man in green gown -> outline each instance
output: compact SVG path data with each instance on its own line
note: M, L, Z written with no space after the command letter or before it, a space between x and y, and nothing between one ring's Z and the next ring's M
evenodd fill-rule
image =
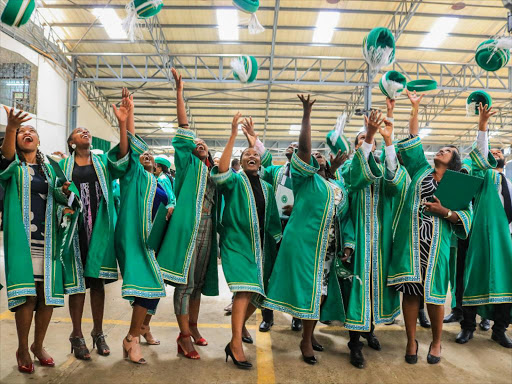
M174 192L173 182L168 174L171 163L169 160L163 157L157 157L154 159L155 163L155 175L157 178L158 182L162 187L165 191L167 195L169 200L169 204L174 206L176 203L176 198Z

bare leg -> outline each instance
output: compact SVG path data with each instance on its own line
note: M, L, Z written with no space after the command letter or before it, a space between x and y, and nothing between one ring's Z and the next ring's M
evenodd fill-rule
M313 332L311 332L311 341L312 345L315 344L319 344L314 335L314 330L316 326L317 322L315 322L315 324L313 328ZM321 298L321 306L322 306L326 298L326 297L324 294ZM312 355L307 355L310 356Z
M43 359L48 359L52 357L44 350L43 345L44 340L52 315L53 311L53 307L45 305L43 282L36 282L37 300L37 309L35 315L35 324L34 341L32 351L37 357Z
M140 333L141 327L145 319L147 313L147 309L143 307L136 304L133 306L131 322L130 326L129 333L132 337L137 337L137 339L140 335Z
M70 315L72 322L73 328L72 332L71 337L78 337L83 338L82 327L81 328L82 323L82 319L85 300L85 293L81 293L79 294L69 295L69 309Z
M317 320L306 320L302 319L303 327L302 340L300 344L300 348L303 355L307 357L310 357L314 355L314 351L312 345L312 341L314 330L316 326Z
M427 304L427 308L429 316L431 321L432 327L432 335L433 339L431 349L431 355L436 356L441 356L441 339L443 323L444 313L444 305Z
M36 303L36 297L27 297L27 301L22 305L18 307L15 313L15 319L17 331L18 339L18 352L20 363L25 366L31 365L32 361L30 356L28 344L28 338L31 325L32 321L33 313Z
M256 309L256 308L253 304L249 302L246 312L244 323L242 331L242 336L245 337L252 337L246 327L246 323L248 319L252 316Z
M104 314L105 292L104 288L95 287L91 287L90 292L91 309L93 320L93 333L96 334L104 332L102 328Z
M243 350L242 341L242 332L246 318L247 313L247 309L249 305L252 294L251 292L236 292L233 302L231 322L232 324L232 330L231 349L237 361L247 361Z
M181 335L190 335L189 318L188 313L183 315L176 315ZM186 337L178 340L178 343L187 354L195 350L194 346L190 337Z
M419 312L420 302L424 299L420 296L414 296L403 293L403 299L402 304L404 320L405 324L407 337L406 355L412 355L416 354L416 329L417 317Z
M145 326L149 326L151 319L152 319L152 315L148 314L147 313L144 319L143 324Z
M199 298L195 299L196 298L191 298L189 304L189 324L195 324L191 326L189 325L190 332L193 337L197 340L198 340L202 337L199 331L197 326L200 308L201 299L199 294Z

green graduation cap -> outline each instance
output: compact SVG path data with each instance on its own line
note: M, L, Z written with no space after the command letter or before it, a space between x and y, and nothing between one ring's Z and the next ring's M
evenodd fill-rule
M258 64L256 60L253 56L248 56L244 55L237 58L231 61L231 66L233 70L233 77L243 83L251 83L256 79L258 71Z
M137 14L137 18L149 18L157 14L161 11L163 4L163 0L133 0L133 5Z
M407 79L399 72L393 70L385 73L382 77L379 82L379 87L381 91L387 98L392 99L396 99L399 95L405 88L407 83Z
M477 47L475 55L475 59L478 65L483 69L490 72L496 71L505 66L508 62L510 58L510 53L509 49L501 48L499 40L490 39L483 42Z
M379 27L371 30L369 34L364 38L362 48L364 57L366 61L373 70L378 70L394 62L395 56L395 40L393 34L389 29L383 27Z
M1 21L9 26L20 27L28 22L34 10L36 5L34 0L8 0L8 1L2 13L1 17Z
M142 38L142 33L139 24L139 19L146 19L156 15L161 11L163 4L163 0L132 0L125 7L127 15L122 22L122 27L125 31L132 42L137 38Z
M260 4L259 0L233 0L232 2L234 6L243 12L244 12L252 15L247 23L248 29L250 34L257 34L263 32L265 29L260 23L256 15L256 13L259 8Z
M481 90L477 91L471 93L468 97L466 102L466 106L467 116L475 115L479 115L479 105L481 102L483 106L488 105L489 108L492 104L492 97L486 92Z
M407 83L407 89L412 92L415 91L419 93L420 93L437 89L437 83L435 80L425 79L417 79L419 80L414 80Z
M329 131L326 136L326 141L333 154L337 154L340 149L342 153L349 153L351 149L350 143L343 133L346 122L347 117L346 112L338 116L336 124L333 130Z
M171 162L166 158L162 157L156 157L154 161L155 161L156 164L160 164L166 166L168 168L172 167L171 166Z

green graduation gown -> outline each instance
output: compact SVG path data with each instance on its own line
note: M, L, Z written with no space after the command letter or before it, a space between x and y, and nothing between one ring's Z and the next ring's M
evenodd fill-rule
M30 245L30 179L29 168L25 163L21 163L16 155L15 160L10 163L6 169L0 172L0 184L5 190L3 219L4 225L4 241L6 285L8 301L8 308L11 310L25 303L28 296L37 296L36 291L32 263ZM56 176L52 167L46 164L45 169L46 178L48 182L48 191L45 215L44 273L44 293L46 305L59 306L64 306L64 271L62 261L58 255L57 233L58 227L57 219L59 208L63 208L67 200L62 191L56 184Z
M291 162L291 169L293 182L294 208L284 232L283 239L268 284L267 297L263 303L266 308L284 312L298 318L310 320L319 320L321 315L323 320L344 320L344 312L340 286L332 267L328 287L327 300L321 308L322 285L324 265L329 239L329 231L331 226L336 218L335 211L341 216L346 212L348 203L347 194L341 184L342 198L336 210L334 190L330 183L317 174L319 167L317 161L312 156L309 164L304 162L294 152Z
M286 167L282 165L273 165L272 155L267 149L261 157L261 164L263 168L262 176L263 180L267 182L272 185L274 191L277 191L277 186L281 183Z
M188 280L188 275L191 259L195 251L196 240L201 219L203 200L207 184L208 166L193 154L196 145L194 132L187 129L179 128L172 142L175 152L176 177L175 184L176 206L168 227L159 252L159 262L165 281L171 284L186 284ZM219 294L218 287L217 250L217 210L221 204L216 203L212 209L212 218L211 253L204 286L201 293L208 296L215 296Z
M421 204L421 184L424 178L434 172L433 168L428 162L423 151L420 136L401 141L398 145L403 162L411 179L411 183L407 191L404 204L399 215L393 245L392 263L389 269L387 282L389 287L405 282L418 283L422 282L420 259L419 230L419 219ZM469 206L468 209L456 212L460 218L462 225L455 225L440 217L434 216L433 227L434 227L429 259L424 282L423 281L425 303L443 305L445 302L449 281L450 270L449 266L451 238L454 232L459 238L466 238L470 232L472 217L472 211Z
M166 174L162 173L158 178L158 182L162 187L165 191L168 197L168 207L177 205L176 204L176 199L173 188L171 182Z
M130 145L129 167L126 173L120 178L121 196L121 205L115 235L115 249L123 279L122 290L122 297L131 301L136 297L151 298L165 297L165 288L161 272L153 250L148 247L147 241L152 225L152 213L153 201L156 193L157 179L152 173L147 172L141 164L139 158L148 148L145 142L137 136L128 133ZM116 159L118 147L114 147L108 154L110 160Z
M118 277L118 272L114 244L115 221L117 215L114 200L114 191L113 186L114 180L122 176L127 171L129 160L129 154L121 159L111 156L107 153L102 155L91 154L92 161L103 195L98 207L98 211L91 236L85 270L83 270L79 244L78 231L76 231L73 241L73 255L66 262L66 267L73 271L72 280L66 279L65 284L65 294L85 293L85 283L84 276L115 281ZM68 180L72 180L73 171L75 163L75 154L61 161L60 165Z
M212 178L218 186L218 190L224 197L225 204L221 224L219 225L221 257L223 271L229 287L232 292L253 292L265 297L266 287L277 253L277 244L281 238L281 224L272 186L268 183L260 179L265 202L264 239L260 235L260 225L258 217L256 203L250 180L244 172L234 173L231 169L222 174L218 174L218 167L212 169Z
M471 160L471 174L484 178L483 186L475 197L473 225L466 257L464 284L463 305L478 305L512 303L512 239L506 214L498 192L501 185L503 176L492 168L497 164L491 152L486 160L478 149L474 148L470 154Z

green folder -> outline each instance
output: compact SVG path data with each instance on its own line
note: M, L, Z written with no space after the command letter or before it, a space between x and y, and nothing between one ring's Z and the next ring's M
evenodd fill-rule
M150 249L151 249L158 253L169 223L166 218L167 214L167 209L165 205L161 203L155 216L151 230L148 239L147 243Z
M470 203L480 188L483 182L483 178L468 175L463 173L447 170L439 184L437 189L434 195L438 198L443 206L453 211L467 210L470 204Z
M68 218L68 222L65 228L59 227L58 241L59 245L59 254L62 260L68 255L72 253L73 247L73 242L74 236L78 228L78 222L80 213L77 209L73 214L64 215Z
M58 163L54 159L49 156L47 156L48 159L50 164L54 170L55 173L57 178L60 182L62 184L67 181L69 181L65 175L62 169ZM74 193L77 197L78 198L79 197L79 193L78 189L72 181L70 187L69 185L69 190Z

